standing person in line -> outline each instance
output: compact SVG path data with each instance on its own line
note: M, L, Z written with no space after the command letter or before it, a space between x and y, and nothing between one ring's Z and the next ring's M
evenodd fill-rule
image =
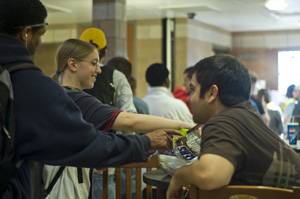
M149 66L146 71L145 77L147 82L149 86L148 91L146 95L143 100L145 101L149 108L150 115L155 115L173 119L185 121L193 124L192 116L188 108L184 102L180 100L175 98L169 89L170 82L169 77L169 72L167 68L163 64L159 63L154 63Z
M147 135L141 136L127 136L111 134L105 134L98 130L91 124L83 120L82 114L78 107L59 85L49 78L44 75L32 62L32 56L40 43L42 35L46 32L46 22L47 12L45 6L38 0L0 0L0 65L24 64L33 66L32 69L19 70L11 73L11 78L14 94L15 144L14 143L16 161L23 160L22 164L11 178L2 196L3 199L32 199L33 192L30 190L39 186L39 184L31 184L30 179L34 171L29 169L29 161L33 160L52 165L64 165L80 167L106 167L114 164L117 156L122 153L123 161L119 164L146 160L149 148L165 148L168 144L168 136L166 132L162 131L157 131ZM187 125L181 123L177 127L183 127ZM4 176L0 174L0 179Z
M127 79L128 74L131 73L131 64L126 60L117 58L115 59L113 58L108 61L108 63L102 66L102 72L96 76L96 81L94 87L84 90L88 93L94 96L104 104L108 104L117 108L123 111L135 113L136 109L133 100L133 94ZM83 31L80 36L80 40L88 42L96 47L98 50L100 61L104 60L107 50L107 41L105 33L99 28L94 27L90 27ZM93 198L98 198L102 196L103 170L94 170L93 177ZM108 167L109 177L108 175L109 184L109 188L110 192L113 192L114 180L114 169ZM123 71L119 71L120 68Z
M280 108L278 106L277 110L275 104L271 102L269 91L266 89L260 89L257 94L257 98L260 103L265 107L265 111L269 111L268 112L270 119L270 121L268 125L277 135L280 135L284 133L282 119L280 111L279 113Z
M261 116L266 125L269 125L270 121L270 117L267 110L266 109L263 105L257 98L256 87L257 79L256 75L252 72L251 74L250 72L251 84L250 98L249 100L252 106Z
M127 59L123 57L114 57L108 61L106 65L111 68L116 69L124 74L127 79L127 80L129 83L132 91L133 97L133 103L137 111L137 113L145 114L149 114L149 110L147 104L139 98L135 96L136 85L136 81L134 77L132 77L132 66L131 62Z
M174 97L183 101L188 107L191 112L190 95L190 91L189 86L192 76L193 67L191 66L184 70L184 82L182 86L178 86L174 89L173 93Z
M287 87L285 98L286 96L285 102L284 100L281 104L280 102L280 107L282 111L283 112L284 112L286 108L287 108L289 104L291 104L295 102L294 96L293 92L294 94L294 90L296 86L293 84L289 86L288 85L288 89Z
M103 103L113 106L123 111L136 113L135 107L133 103L133 95L126 77L123 73L114 68L105 64L101 66L102 73L97 75L95 84L93 88L87 89L84 91L94 96ZM107 46L107 41L105 33L99 28L94 27L90 27L83 31L80 36L80 40L88 42L93 45L98 49L99 57L101 62L104 60L108 49ZM102 196L103 170L94 170L93 177L93 198L98 198ZM114 169L108 167L109 177L108 175L109 187L109 191L113 193L114 179Z
M137 85L136 80L135 78L131 76L129 80L130 85L133 93L133 100L135 107L137 111L137 113L144 114L149 114L149 109L147 104L141 99L137 96L136 95L136 87Z
M97 129L109 131L109 129L133 132L131 131L146 132L162 128L171 128L181 122L158 117L124 112L103 104L94 97L84 92L83 89L89 89L93 87L97 74L101 73L101 72L97 50L93 45L83 41L75 39L66 40L59 48L56 59L58 68L57 71L58 76L57 78L59 82L78 106L83 114L83 118L94 125ZM77 174L78 170L76 167L66 167L50 193L49 198L65 198L84 199L89 197L90 182L89 177L89 169L83 169L83 179L80 181ZM47 188L60 167L54 166L46 166L45 171L46 186ZM118 162L123 162L122 151L120 154L116 155L114 163L115 164L110 166L119 166Z
M292 92L293 101L292 99L291 102L292 103L289 103L283 113L283 123L285 128L286 128L288 122L293 122L295 118L292 118L295 110L296 105L297 105L300 100L300 85L296 85L298 86L295 86Z
M103 103L116 107L124 111L131 112L136 112L133 102L133 95L128 81L125 75L115 67L111 65L106 64L101 67L102 69L102 73L97 75L96 81L94 87L90 89L86 89L85 91L90 94L94 96L98 99ZM105 57L107 49L107 42L105 34L100 28L91 27L85 30L80 36L80 40L88 42L94 45L98 50L100 60L103 60ZM124 64L124 61L119 63Z
M194 119L195 122L203 124L201 138L201 150L198 161L196 160L190 165L182 167L176 171L171 180L167 193L167 199L171 199L176 198L181 191L183 185L194 185L203 190L212 190L217 189L229 184L236 185L260 185L280 187L300 186L300 156L282 140L269 128L266 125L261 118L253 108L249 102L251 83L248 71L238 60L231 56L227 55L217 55L202 59L195 66L194 72L190 86L192 91L191 101Z

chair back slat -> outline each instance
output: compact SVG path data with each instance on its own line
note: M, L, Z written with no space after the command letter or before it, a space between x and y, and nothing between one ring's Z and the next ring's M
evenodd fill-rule
M196 187L192 186L193 187L189 188L189 198L192 199L197 199L198 195L198 189Z
M142 169L140 168L136 168L136 199L142 199Z
M122 197L121 193L122 193L122 181L122 170L125 171L125 180L126 182L125 187L126 195L126 199L130 199L132 198L132 194L131 187L132 187L131 180L132 180L131 176L134 175L136 176L136 185L134 188L136 192L136 199L141 199L143 198L142 189L142 170L144 167L147 171L151 171L154 168L158 168L159 166L159 161L158 156L153 156L146 162L136 163L132 163L120 166L115 168L114 174L115 180L115 195L116 199L121 199ZM108 186L109 188L108 170L106 168L104 172L103 170L103 199L108 199L110 194L109 191ZM146 198L148 199L152 199L152 187L148 185L147 184L146 191ZM133 170L134 172L131 171Z
M132 169L128 168L123 169L125 170L126 182L126 186L125 184L126 188L126 199L131 199L131 170Z
M114 173L115 177L115 193L116 199L121 199L121 169L119 168L115 168L115 175ZM105 197L104 199L106 199Z
M103 176L103 186L102 184L103 188L103 198L108 198L108 169L105 169L102 174Z
M146 186L146 199L152 199L153 197L152 190L152 186L148 184ZM146 170L147 172L153 170L150 168L146 168Z

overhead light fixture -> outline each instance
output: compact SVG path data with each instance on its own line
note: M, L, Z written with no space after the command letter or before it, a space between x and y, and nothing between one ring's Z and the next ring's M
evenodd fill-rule
M286 0L267 0L265 4L265 7L270 10L274 11L278 11L285 10L287 8L288 4L287 4Z

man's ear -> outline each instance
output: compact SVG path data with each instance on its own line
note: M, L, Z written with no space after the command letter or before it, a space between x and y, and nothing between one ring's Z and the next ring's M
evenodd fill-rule
M207 93L208 101L209 103L215 101L219 94L219 89L217 85L213 84L210 88Z
M25 27L18 35L18 39L22 42L24 43L30 41L32 38L32 28L30 27Z
M67 62L67 68L72 72L76 72L78 70L79 66L78 62L73 58L69 58Z

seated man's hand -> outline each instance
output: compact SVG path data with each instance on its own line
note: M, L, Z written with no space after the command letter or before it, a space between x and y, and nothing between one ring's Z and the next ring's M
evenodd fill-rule
M166 150L171 148L171 141L170 137L167 132L168 131L162 130L157 130L146 134L150 140L152 150L153 149L162 150Z

